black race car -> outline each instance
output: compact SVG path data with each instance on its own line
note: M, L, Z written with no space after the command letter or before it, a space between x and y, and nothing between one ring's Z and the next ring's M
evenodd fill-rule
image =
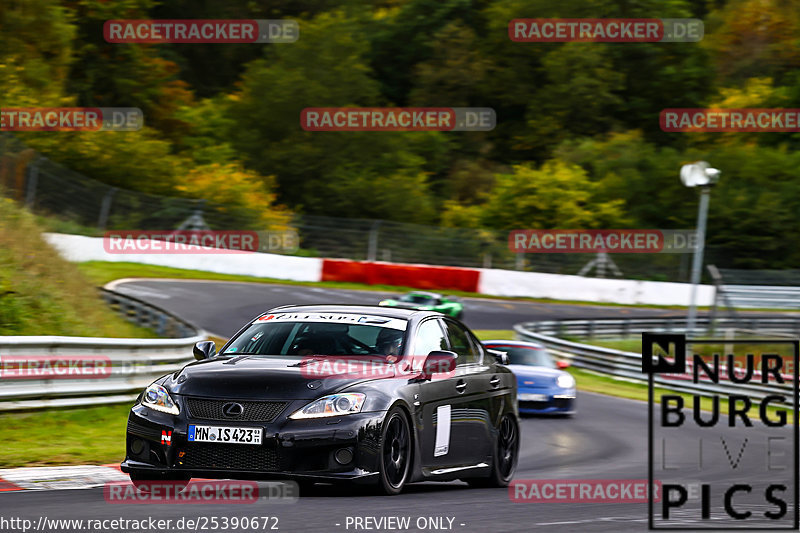
M361 306L322 305L281 307L270 310L244 326L216 355L213 342L199 342L194 351L197 361L155 381L140 396L129 414L125 459L121 467L139 487L155 480L186 481L193 477L248 479L294 479L304 486L318 482L343 481L374 485L384 494L398 494L407 482L463 479L474 486L507 486L516 468L520 443L515 377L504 365L505 354L492 354L459 322L436 312Z

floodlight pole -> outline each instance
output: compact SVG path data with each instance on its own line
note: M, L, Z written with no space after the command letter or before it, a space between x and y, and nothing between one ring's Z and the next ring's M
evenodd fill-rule
M710 186L702 186L701 191L696 230L696 246L694 254L691 275L691 282L690 303L687 321L687 334L692 336L695 325L697 311L696 308L696 299L697 287L700 281L703 258L707 216L709 206L710 194Z

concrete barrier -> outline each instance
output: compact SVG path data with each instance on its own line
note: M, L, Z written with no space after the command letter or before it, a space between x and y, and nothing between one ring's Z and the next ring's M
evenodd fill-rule
M321 281L322 259L253 252L193 254L119 254L106 252L103 245L103 238L49 233L43 236L65 259L76 262L93 261L126 262L238 275L242 275L299 281Z
M659 305L688 305L691 285L682 283L592 278L577 276L489 269L481 269L481 273L478 293L490 295L541 298L581 301L601 303ZM708 285L698 286L697 301L698 305L709 306L713 304L715 287Z

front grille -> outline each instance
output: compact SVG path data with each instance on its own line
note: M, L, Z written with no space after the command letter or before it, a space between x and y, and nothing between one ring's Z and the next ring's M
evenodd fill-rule
M535 409L539 410L551 407L562 409L571 407L572 399L558 398L554 398L546 401L519 401L519 408L528 409Z
M553 402L554 407L561 408L569 408L573 400L572 399L562 398L555 398L554 397Z
M286 402L276 401L246 401L216 400L192 398L187 398L186 402L189 412L190 418L195 418L209 420L214 420L258 422L271 422L282 412L286 405ZM223 406L229 403L239 403L243 408L242 414L235 417L226 416L223 412Z
M185 449L185 455L178 459L180 466L189 468L208 469L218 469L256 471L280 471L284 469L279 453L274 449L261 446L209 443L190 443Z
M519 408L532 409L543 409L549 407L549 401L519 401Z

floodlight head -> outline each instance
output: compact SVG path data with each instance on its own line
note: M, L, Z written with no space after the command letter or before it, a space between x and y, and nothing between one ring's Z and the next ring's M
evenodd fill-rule
M680 178L684 185L688 187L709 186L717 182L721 173L718 169L712 168L706 161L700 161L695 163L683 165L680 172Z

